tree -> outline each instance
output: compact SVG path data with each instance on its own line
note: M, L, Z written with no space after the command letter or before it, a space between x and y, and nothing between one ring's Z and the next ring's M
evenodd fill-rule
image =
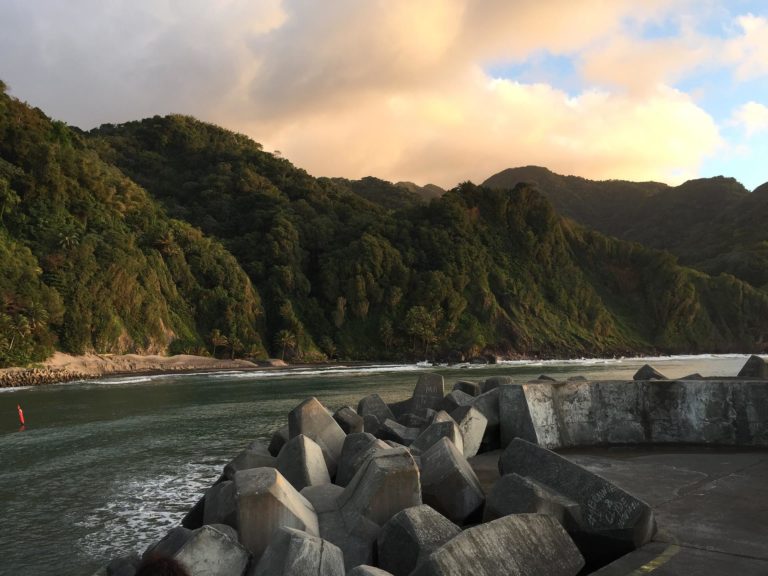
M223 335L219 329L213 329L209 335L209 340L213 347L213 351L212 353L213 357L216 357L216 351L219 346L226 346L228 342L227 337Z
M294 348L296 345L296 338L295 334L288 330L283 329L279 331L276 336L276 340L277 344L281 347L281 360L285 359L286 348Z
M437 341L437 314L431 313L423 306L412 306L406 314L405 325L406 332L415 338L418 338L424 344L425 356L427 356L429 345Z

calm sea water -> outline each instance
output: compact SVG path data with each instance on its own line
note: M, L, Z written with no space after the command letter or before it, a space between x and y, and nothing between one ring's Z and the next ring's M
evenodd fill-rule
M647 360L672 379L694 372L716 376L735 376L747 357L730 355L640 359L525 362L459 369L406 366L376 366L363 368L293 369L285 371L115 378L0 392L0 571L0 575L90 576L111 557L130 551L140 551L175 525L219 474L223 465L253 439L270 437L273 431L286 423L286 414L303 399L315 395L332 410L347 404L355 406L362 396L376 392L389 402L409 397L420 372L437 371L445 375L448 389L458 379L480 380L493 375L510 375L523 381L543 373L560 377L580 374L593 379L629 379ZM19 431L16 404L23 406L27 422L26 430Z

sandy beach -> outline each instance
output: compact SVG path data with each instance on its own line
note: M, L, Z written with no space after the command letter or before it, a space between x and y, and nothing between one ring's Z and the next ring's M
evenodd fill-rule
M90 354L76 356L57 352L53 356L32 368L12 368L0 369L0 387L13 387L37 385L91 378L107 375L228 370L253 370L287 366L283 361L271 360L267 366L240 359L233 360L189 355L168 356L127 354L126 355Z

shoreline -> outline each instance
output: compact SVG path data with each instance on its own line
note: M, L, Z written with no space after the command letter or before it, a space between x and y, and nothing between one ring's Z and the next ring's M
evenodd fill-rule
M274 370L290 366L279 360L271 360L273 364L260 365L250 361L240 359L232 360L190 355L165 356L128 354L124 355L92 354L77 356L56 352L52 357L32 367L24 368L17 367L0 369L0 388L18 388L92 379L101 377L147 375L176 374L197 372Z

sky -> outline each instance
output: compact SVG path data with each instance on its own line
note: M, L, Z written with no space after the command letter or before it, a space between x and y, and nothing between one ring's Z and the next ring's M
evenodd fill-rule
M451 187L467 179L478 183L506 168L533 164L592 179L655 180L675 184L694 177L734 176L750 190L768 180L768 4L765 0L224 0L1 0L0 5L0 76L13 96L45 111L48 115L84 129L170 113L188 114L245 134L316 176L375 177Z

